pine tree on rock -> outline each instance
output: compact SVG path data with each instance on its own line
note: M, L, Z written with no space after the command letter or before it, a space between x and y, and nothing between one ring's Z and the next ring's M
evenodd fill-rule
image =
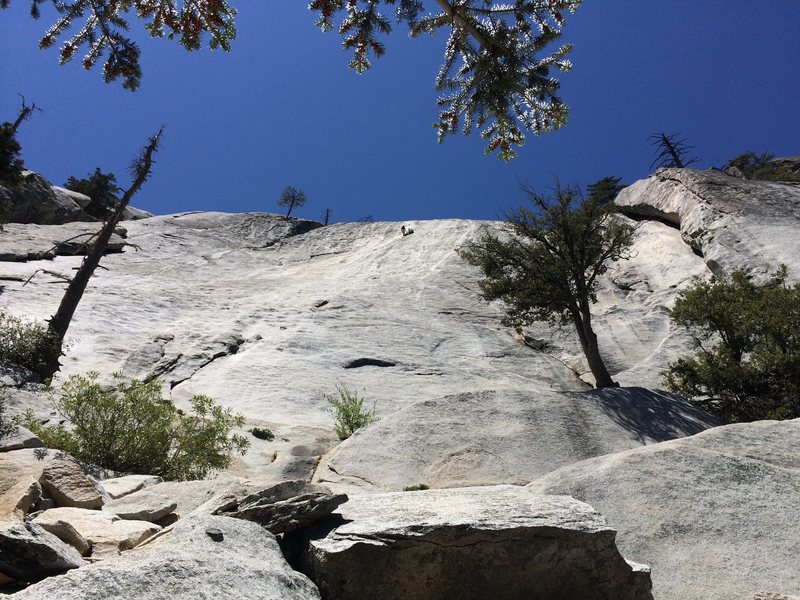
M558 95L560 85L553 72L570 70L570 44L551 47L560 39L566 13L574 13L582 0L516 0L512 3L480 0L311 0L307 8L318 14L317 24L324 32L336 27L343 38L343 47L354 54L349 66L360 74L371 67L370 57L380 57L386 52L382 37L392 32L392 20L407 26L412 37L444 31L447 35L443 63L436 78L440 111L436 127L439 141L460 130L466 134L478 128L487 142L486 153L497 152L500 159L509 160L515 156L514 148L525 144L523 128L537 135L558 129L566 123L568 110ZM175 38L188 50L198 50L207 37L209 48L229 51L236 34L234 9L224 0L32 0L31 14L38 19L41 4L51 4L60 16L39 42L41 48L50 48L65 37L60 50L60 63L69 62L83 46L87 51L82 63L87 70L104 59L103 73L106 83L122 78L124 88L135 90L141 83L140 49L128 36L129 13L135 13L151 36ZM12 0L0 0L0 8L7 8ZM70 38L66 31L73 27L76 33Z
M620 181L615 178L607 178L590 187L596 191L585 197L575 188L556 187L555 196L551 199L526 188L532 207L520 207L508 217L509 235L503 237L487 232L480 240L469 242L461 252L461 256L469 263L480 268L485 278L480 283L481 295L487 300L502 300L505 305L503 324L519 330L537 321L544 321L556 326L573 325L598 388L616 386L601 356L597 337L592 326L591 305L596 302L597 278L607 271L609 263L629 257L628 250L633 240L633 228L614 217L616 209L607 192L609 182Z
M285 218L288 219L293 209L305 205L307 201L307 198L304 192L288 185L283 191L277 203L281 207L288 207L287 213Z
M118 193L122 191L117 182L114 173L103 173L98 166L93 173L82 179L78 179L70 176L63 187L83 194L91 198L91 202L84 208L85 212L97 218L104 219L113 211L119 201Z

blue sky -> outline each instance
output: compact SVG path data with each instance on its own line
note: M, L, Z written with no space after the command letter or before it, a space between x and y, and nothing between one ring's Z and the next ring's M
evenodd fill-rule
M232 52L187 52L174 42L147 39L137 22L132 26L141 44L144 75L141 88L132 94L117 84L103 84L100 69L85 72L78 62L59 67L56 50L39 51L36 43L55 18L52 9L44 9L42 19L34 22L28 15L29 0L13 0L0 17L0 120L12 119L19 106L18 92L44 109L19 132L26 165L60 185L71 175L84 176L96 167L116 173L122 185L127 185L126 167L150 134L166 123L166 137L152 178L133 201L136 206L161 214L186 210L279 211L275 202L288 184L304 190L310 202L295 215L320 220L325 208L332 208L332 221L450 218L494 219L524 200L518 185L522 180L544 191L554 180L584 185L611 174L629 183L648 175L654 154L646 139L653 132L679 133L694 146L700 167L721 166L730 158L748 150L785 155L800 155L800 7L797 0L748 1L744 0L588 0L567 22L563 39L574 44L572 72L562 75L562 97L571 108L569 124L560 131L529 139L509 165L484 154L480 136L452 137L438 146L431 124L438 118L433 80L440 65L444 36L412 40L399 27L388 40L387 54L361 77L347 68L348 59L335 32L321 34L303 0L236 0L238 34Z

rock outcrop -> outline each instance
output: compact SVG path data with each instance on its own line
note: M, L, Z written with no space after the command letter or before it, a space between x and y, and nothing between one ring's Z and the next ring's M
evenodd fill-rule
M690 437L584 461L550 473L528 486L539 494L567 494L591 504L601 512L618 531L618 543L622 552L652 566L654 597L714 600L750 597L759 590L780 590L789 594L800 595L800 571L797 567L797 525L800 511L800 420L781 422L768 421L719 427Z
M315 480L354 493L368 491L399 490L418 484L435 488L508 483L523 485L555 469L595 456L618 452L643 445L694 434L719 424L718 420L676 396L662 392L637 388L615 388L585 392L512 391L469 393L422 401L389 415L352 436L325 458L315 472Z
M614 546L615 531L589 506L566 496L539 496L515 485L362 495L351 499L312 533L308 553L310 573L325 598L343 600L367 598L396 599L487 598L528 600L560 598L603 599L651 599L648 568L627 563Z
M206 515L190 518L174 526L173 530L154 541L113 560L90 565L60 577L47 580L19 592L13 597L22 600L84 600L88 598L128 598L140 600L154 600L188 598L212 598L220 600L241 600L245 598L258 598L288 600L318 600L320 596L313 584L304 576L291 570L282 555L274 537L256 524L240 520Z
M24 171L22 180L17 186L11 187L0 186L0 223L27 223L43 225L58 225L78 221L99 221L84 210L92 200L86 195L53 185L38 173ZM152 216L152 214L130 206L123 215L123 219L139 219Z
M800 278L800 272L795 272L793 267L800 252L800 237L798 233L798 220L800 216L800 183L743 180L719 171L699 171L691 169L661 169L648 179L638 181L621 192L616 201L623 211L629 214L662 219L680 228L684 241L700 254L707 265L717 275L725 275L741 268L764 280L782 263L787 264L794 279Z

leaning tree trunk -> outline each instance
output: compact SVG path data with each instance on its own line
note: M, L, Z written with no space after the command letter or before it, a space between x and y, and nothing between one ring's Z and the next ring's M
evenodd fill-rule
M591 323L591 314L585 311L580 311L573 315L573 319L583 351L595 380L597 388L610 387L617 387L620 385L613 380L604 363L600 354L597 337L592 328Z
M43 380L48 380L61 368L59 363L65 337L74 314L90 280L106 251L111 237L131 199L139 190L149 175L153 162L152 157L156 150L163 131L163 126L145 148L140 158L135 161L133 169L134 180L119 202L111 216L107 220L89 249L80 267L69 283L57 311L48 322L48 345L43 351L43 359L39 374Z

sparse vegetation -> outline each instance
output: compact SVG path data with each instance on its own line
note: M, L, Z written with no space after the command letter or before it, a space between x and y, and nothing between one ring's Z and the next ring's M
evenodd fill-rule
M17 419L11 419L6 416L6 396L4 391L0 389L0 440L10 435L14 434L17 428Z
M696 280L692 287L680 293L671 314L673 321L691 330L695 355L672 363L664 374L666 386L726 420L731 422L765 419L788 419L800 417L800 340L797 333L800 328L800 284L786 285L787 270L783 265L775 274L773 282L762 286L756 285L743 271L734 272L729 279L705 281Z
M752 152L746 152L729 161L725 168L734 167L738 168L747 179L777 181L800 182L800 172L794 172L779 163L773 162L774 155L769 153L763 153L759 155Z
M339 439L344 440L348 438L357 430L375 421L377 416L374 402L371 410L365 410L363 405L364 399L358 396L357 392L351 390L342 382L336 382L336 393L332 394L324 393L320 395L332 406L329 411L334 419L334 429Z
M55 408L68 422L57 426L42 425L29 414L23 423L49 447L64 451L83 461L118 471L157 475L169 480L203 479L212 471L229 467L234 453L245 454L250 442L244 436L231 433L232 429L244 425L243 417L217 404L207 396L197 395L190 399L192 410L186 415L162 396L160 383L156 382L127 381L121 374L115 374L115 385L110 390L97 383L98 373L90 372L83 376L72 376L61 386L59 395L54 395Z
M43 367L45 351L53 346L54 342L48 331L47 324L36 321L28 321L7 313L0 308L0 362L7 362L37 372Z
M248 432L258 439L268 441L273 441L275 436L273 432L267 428L253 427Z
M417 484L409 486L408 486L403 489L403 491L410 492L417 491L421 491L430 489L428 485L424 484Z

